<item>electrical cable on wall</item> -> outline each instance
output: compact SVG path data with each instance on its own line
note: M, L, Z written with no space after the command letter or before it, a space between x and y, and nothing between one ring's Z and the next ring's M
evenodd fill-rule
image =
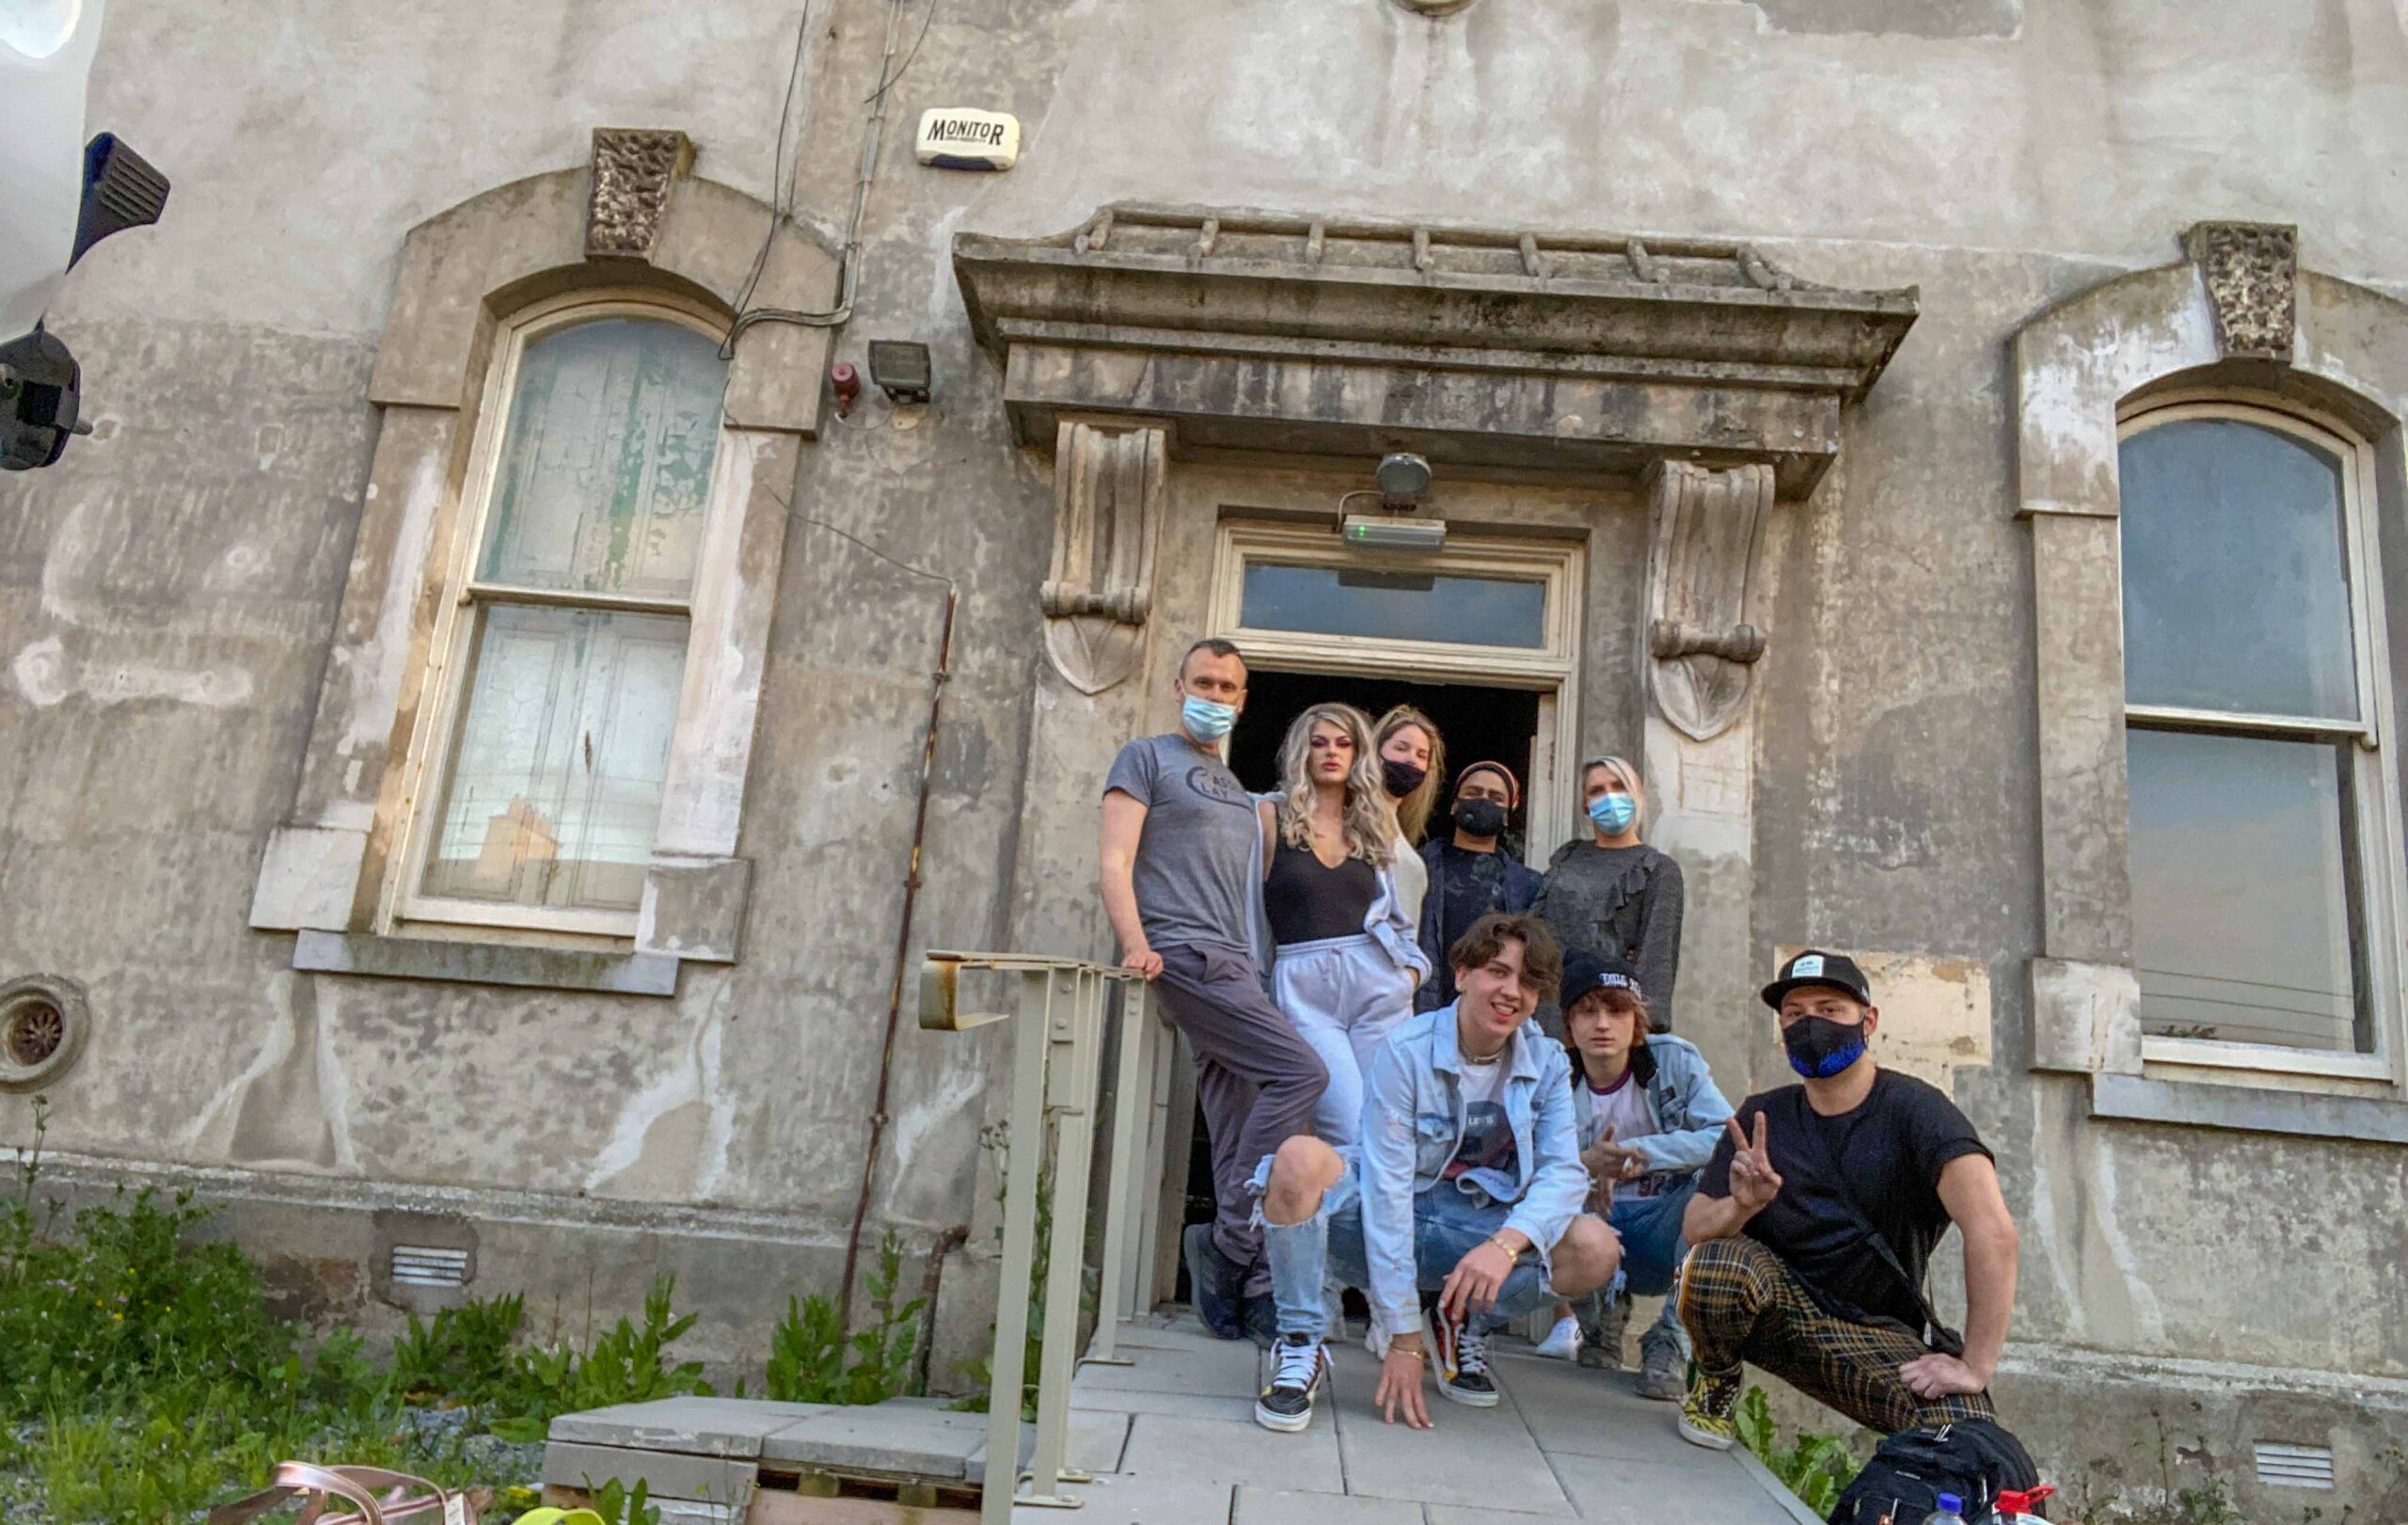
M864 102L872 106L864 126L854 199L842 253L839 299L835 308L822 311L749 307L751 282L721 346L722 357L731 356L741 332L757 323L784 323L815 327L839 327L851 317L859 278L861 235L868 195L876 175L888 101L892 87L900 77L895 62L903 13L910 0L892 0L877 89ZM771 226L755 265L764 266L779 227L791 214L779 213L780 188L773 188ZM925 37L936 0L928 0L929 8L920 34Z

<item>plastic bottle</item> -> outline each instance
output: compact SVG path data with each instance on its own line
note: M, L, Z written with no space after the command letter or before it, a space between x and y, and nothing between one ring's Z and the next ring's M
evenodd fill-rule
M1963 1501L1957 1495L1941 1493L1937 1496L1937 1508L1925 1517L1923 1525L1966 1525L1962 1513Z

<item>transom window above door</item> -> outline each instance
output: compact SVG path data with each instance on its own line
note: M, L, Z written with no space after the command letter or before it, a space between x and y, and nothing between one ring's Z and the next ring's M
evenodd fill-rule
M2382 1074L2396 962L2384 952L2400 850L2382 753L2382 655L2368 634L2379 611L2371 583L2364 450L2337 434L2283 413L2213 403L2162 407L2128 420L2118 457L2133 949L2148 1056L2205 1063L2252 1063L2268 1049L2296 1051L2292 1062L2339 1074Z

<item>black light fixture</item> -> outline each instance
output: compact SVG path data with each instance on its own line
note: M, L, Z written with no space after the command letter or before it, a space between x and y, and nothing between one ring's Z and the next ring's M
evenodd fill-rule
M931 400L932 364L929 347L918 342L870 341L867 347L867 362L871 379L895 403L927 404Z
M1437 551L1445 545L1447 527L1443 518L1422 517L1418 513L1429 497L1433 474L1428 460L1418 454L1401 452L1385 454L1374 471L1375 488L1346 494L1347 499L1377 495L1383 515L1345 514L1339 531L1346 543L1360 548L1402 550Z

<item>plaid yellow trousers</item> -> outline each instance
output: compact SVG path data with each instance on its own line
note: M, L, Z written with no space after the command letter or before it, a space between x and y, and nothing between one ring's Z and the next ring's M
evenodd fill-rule
M1857 1422L1884 1434L1924 1425L1997 1417L1988 1393L1929 1400L1917 1396L1900 1378L1896 1368L1928 1352L1921 1341L1901 1329L1838 1319L1821 1310L1787 1265L1757 1241L1741 1236L1697 1244L1684 1261L1678 1295L1680 1316L1691 1338L1695 1359L1706 1380L1738 1381L1742 1362L1751 1362Z

